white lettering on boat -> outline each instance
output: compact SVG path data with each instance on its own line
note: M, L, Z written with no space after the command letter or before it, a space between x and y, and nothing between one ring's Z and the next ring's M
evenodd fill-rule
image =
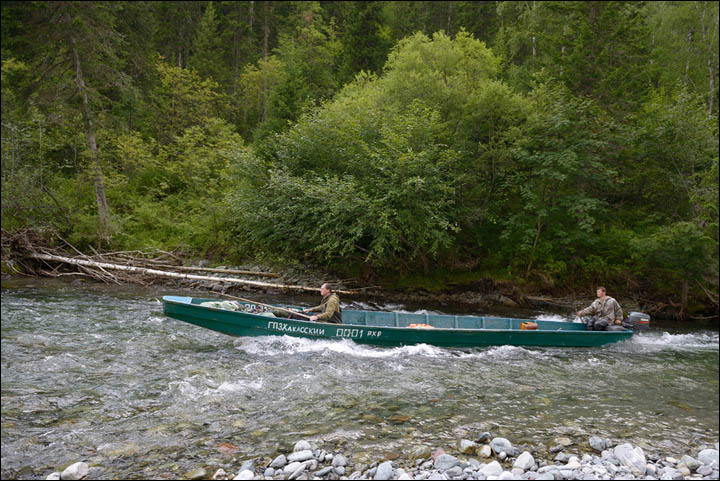
M291 325L282 322L270 321L268 324L268 329L283 332L294 333L298 333L315 336L325 336L325 329L305 326L299 326Z
M342 328L338 328L336 332L336 337L357 338L363 338L363 331L359 329Z
M363 336L370 337L381 337L382 331L370 330L365 331L361 329L351 328L339 328L336 332L336 337L353 338L363 338Z

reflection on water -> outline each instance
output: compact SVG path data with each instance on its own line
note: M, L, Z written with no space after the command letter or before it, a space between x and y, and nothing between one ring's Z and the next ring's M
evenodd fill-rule
M474 438L480 430L507 437L514 443L550 444L556 436L566 436L581 444L592 434L638 445L649 451L680 455L703 443L718 442L718 332L650 330L626 342L599 348L524 348L507 346L475 349L445 349L424 345L390 348L357 345L348 340L312 340L286 337L234 338L164 317L157 297L178 292L91 286L86 288L36 283L38 287L18 286L2 290L2 477L37 478L73 461L84 460L102 468L101 477L139 478L171 473L178 476L199 465L236 470L240 459L270 457L303 437L327 449L343 449L355 459L378 460L391 449L406 455L414 445L423 443L448 450L462 437ZM287 297L279 301L309 306L316 299ZM240 450L226 455L217 446L226 441ZM536 312L531 317L549 316Z

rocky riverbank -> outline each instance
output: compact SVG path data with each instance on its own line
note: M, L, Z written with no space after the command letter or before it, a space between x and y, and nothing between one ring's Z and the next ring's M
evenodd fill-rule
M298 441L291 452L264 459L248 459L242 462L236 474L205 466L180 474L168 473L164 478L235 480L418 480L430 479L453 480L628 480L638 479L659 480L695 480L718 479L718 444L698 447L697 452L669 455L646 453L642 448L623 443L613 446L610 440L591 436L583 446L575 446L569 438L555 438L548 449L544 444L515 446L509 440L483 432L474 440L461 438L451 454L425 445L412 447L404 456L391 456L368 464L354 460L352 454L329 452L304 440ZM72 464L61 472L54 472L45 478L49 480L62 480L95 479L103 477L103 466L89 466L81 461Z

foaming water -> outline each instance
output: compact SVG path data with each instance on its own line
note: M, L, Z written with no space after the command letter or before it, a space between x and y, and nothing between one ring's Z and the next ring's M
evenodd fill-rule
M720 337L717 332L706 331L701 333L681 334L671 334L667 332L644 332L634 336L630 339L633 344L644 345L649 345L673 349L708 349L718 351L720 346Z
M714 442L718 434L718 333L710 331L669 332L651 329L625 342L599 348L530 348L511 346L453 349L424 345L385 348L356 344L349 340L315 340L285 336L233 338L163 316L154 291L125 293L109 288L90 290L64 287L2 290L2 478L40 478L68 463L82 459L103 470L95 474L102 478L156 478L166 473L178 478L199 465L236 471L238 460L274 456L281 447L286 451L300 438L332 451L339 446L357 462L380 460L390 449L406 454L418 443L451 450L460 437L472 438L482 429L517 443L549 443L560 434L582 444L591 434L641 446L652 453L661 445L670 454L683 454L701 442ZM231 443L239 450L230 456L217 449L220 443ZM529 318L569 321L536 311ZM373 306L386 310L394 306Z
M357 344L349 339L333 340L317 340L287 336L263 336L252 338L241 338L236 341L236 348L247 353L270 357L281 355L289 355L303 353L316 353L323 355L341 354L363 358L393 358L411 356L440 357L453 355L446 350L437 347L424 344L391 348L383 348Z

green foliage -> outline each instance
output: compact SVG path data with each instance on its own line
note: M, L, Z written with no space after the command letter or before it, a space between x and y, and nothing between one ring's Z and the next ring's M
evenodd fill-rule
M202 16L195 32L192 44L192 53L189 62L190 67L197 72L200 77L205 78L210 78L219 83L227 79L228 75L222 67L222 51L221 38L218 31L219 25L214 4L211 0L208 4Z
M652 32L652 67L658 79L658 85L672 90L678 82L684 83L693 93L701 95L708 110L717 114L718 110L718 7L718 2L695 1L689 2L666 1L662 2L647 2L648 16L647 22Z
M153 106L152 123L147 127L162 144L170 142L172 138L191 126L202 124L212 117L218 117L221 110L222 94L218 92L218 84L210 79L201 79L194 71L185 69L167 64L161 58L155 62L155 68L158 78L158 82L152 90L150 100Z
M602 127L597 121L597 115L591 102L575 98L565 89L551 80L536 86L530 97L530 113L515 145L515 168L507 178L504 187L509 199L514 200L518 207L502 221L505 228L501 238L517 245L517 249L527 261L527 271L538 258L551 265L560 256L592 245L592 235L597 218L605 205L601 195L613 188L615 172L604 162L602 154L606 148Z
M708 264L707 259L713 257L717 260L717 241L706 235L696 223L680 221L657 229L646 235L637 237L632 243L632 255L636 268L647 275L655 289L661 292L671 290L679 291L678 281L703 282L707 279L718 279L718 263Z
M432 134L437 131L438 113L416 104L407 115L392 118L384 125L365 125L379 130L375 135L377 143L361 143L343 153L342 146L332 141L320 154L342 155L335 164L324 162L323 157L307 158L303 156L304 148L317 143L325 125L336 120L339 110L329 109L329 118L325 118L323 110L304 117L295 129L275 142L278 155L288 155L296 162L287 164L285 169L271 169L267 176L257 166L263 162L255 159L240 168L240 175L254 176L255 189L242 189L231 199L241 237L281 255L335 262L347 256L380 267L386 267L395 262L405 262L419 259L424 262L451 243L450 233L454 228L450 215L453 189L445 168L449 159ZM355 154L362 149L368 156L359 157ZM344 110L344 116L352 115L351 111Z
M717 185L718 141L717 117L708 115L701 97L692 94L684 87L671 94L654 93L627 127L631 132L628 139L631 149L630 165L625 166L626 184L636 194L633 199L639 213L659 215L662 222L693 219L707 226L709 233L717 232L718 218L718 189Z
M442 32L435 33L431 38L419 33L401 40L392 51L385 66L386 73L381 83L387 88L387 96L385 100L395 105L398 109L419 98L442 113L444 121L456 117L466 106L464 102L471 94L481 89L483 84L489 80L495 78L499 70L500 60L480 41L475 39L465 31L461 31L453 40Z
M339 71L340 78L343 83L351 81L356 73L362 71L378 73L381 68L392 45L390 34L383 23L384 18L382 2L354 1L356 2L342 2L340 17L344 19L341 38L342 50Z
M583 283L650 288L666 297L680 288L683 306L687 296L712 299L718 288L718 2L121 2L2 2L2 228L36 227L51 230L81 248L101 245L131 249L152 246L214 256L254 256L270 261L321 263L336 270L383 279L406 275L406 284L433 288L462 278L471 283L485 275L557 287ZM110 208L102 214L101 190Z
M651 81L646 63L650 43L649 31L644 22L642 2L551 2L500 2L497 13L503 20L495 40L498 51L507 59L506 76L514 84L529 86L533 72L543 68L549 71L577 95L591 96L608 108L626 112L629 106L641 99L638 95Z
M249 64L244 68L240 81L242 91L241 98L242 114L241 131L250 135L256 125L263 124L272 115L269 97L277 85L282 81L285 74L283 63L274 55L267 58L258 60L257 65Z

